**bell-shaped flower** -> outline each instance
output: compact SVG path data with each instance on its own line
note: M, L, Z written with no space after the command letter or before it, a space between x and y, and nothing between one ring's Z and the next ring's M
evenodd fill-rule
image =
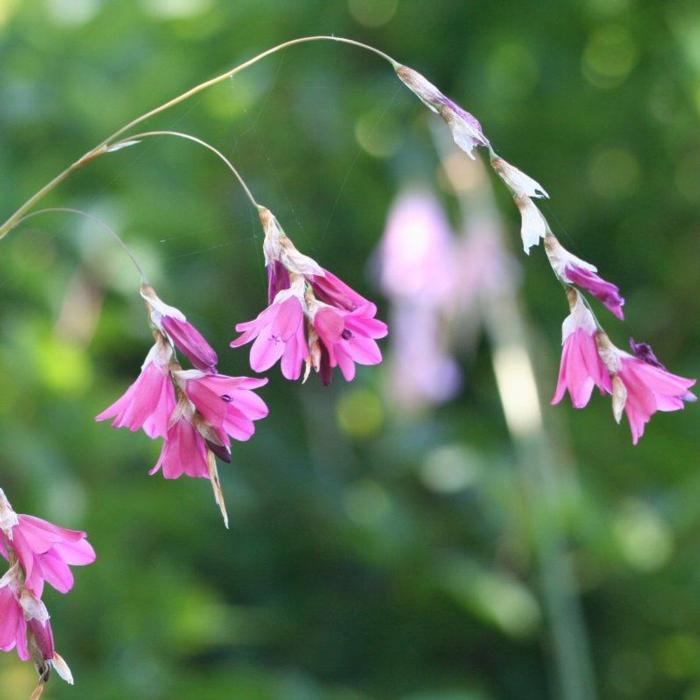
M593 315L585 305L580 294L574 290L570 290L568 294L571 305L571 313L562 324L562 336L563 348L557 386L551 404L558 404L568 390L574 408L584 408L589 401L594 387L598 387L601 393L612 393L611 379L605 365L598 352L596 340L598 329Z
M398 65L394 67L398 77L430 110L439 114L446 123L457 146L473 159L473 151L477 146L488 147L489 143L478 120L472 115L446 96L434 85L418 72L406 66Z
M228 528L228 517L219 478L215 454L230 462L230 448L228 439L222 437L217 429L208 423L196 409L194 403L182 392L171 421L159 458L148 474L152 475L161 470L165 479L176 479L184 475L195 478L204 478L210 481L216 502L219 507L226 527ZM240 384L238 390L244 390Z
M309 354L304 331L304 291L305 283L303 277L298 277L293 286L278 292L270 305L257 316L254 320L237 324L235 329L242 334L230 343L230 347L239 347L254 340L250 353L250 365L255 372L264 372L281 359L282 374L286 379L295 380L301 376L301 367Z
M653 414L658 411L669 412L683 409L686 402L695 401L697 397L689 390L697 381L674 374L664 368L658 360L649 346L645 344L640 356L634 356L615 347L606 336L601 334L598 339L600 353L606 363L608 370L613 376L613 408L616 420L620 421L623 409L627 417L632 435L633 444L637 444Z
M141 297L146 301L152 323L161 332L167 336L177 349L184 354L197 369L208 371L214 371L218 362L218 356L199 331L187 321L186 317L177 309L164 303L156 294L151 286L144 284L140 290Z
M353 319L367 319L365 326L370 327L377 338L386 335L386 325L374 318L377 310L375 305L311 258L300 253L282 229L274 216L267 208L259 206L259 216L265 232L263 247L269 278L268 298L271 303L254 320L237 324L236 329L241 335L230 343L231 347L238 347L254 340L250 353L251 367L256 371L264 372L280 360L283 377L296 380L301 376L302 364L306 364L305 381L311 368L321 373L324 383L329 382L332 367L338 366L335 357L321 340L313 322L317 309L323 306L336 311L342 317L351 316L350 324L356 323ZM358 348L352 351L366 364L374 364L382 360L377 348L370 354L362 354ZM341 348L345 368L343 372L345 378L354 376L354 366Z
M167 433L159 458L148 474L153 475L161 469L164 479L176 479L184 475L195 478L210 478L207 443L204 438L194 425L194 409L189 402L181 400L178 404L170 427Z
M572 284L587 291L600 301L619 319L624 319L624 314L622 308L625 302L621 296L618 287L600 277L595 266L575 256L565 249L553 235L549 234L545 240L545 247L551 266L560 279L567 284Z
M112 427L118 428L125 427L132 431L136 431L142 428L150 438L165 437L168 429L168 424L176 403L175 393L170 374L170 363L172 359L172 348L160 333L156 332L156 343L148 354L138 378L116 402L95 417L97 421L113 419Z
M254 391L268 383L266 378L233 377L219 374L211 374L196 370L188 370L175 372L176 379L204 422L214 430L218 437L218 442L228 450L229 438L240 441L247 441L255 432L254 422L267 416L269 412L267 405Z
M25 573L25 587L38 597L42 595L45 581L61 593L66 593L71 590L74 584L74 578L69 566L82 566L94 563L96 556L94 550L87 540L86 532L65 529L39 518L27 515L19 515L17 525L12 528L11 535L0 540L0 555L9 560L7 545L11 546Z
M268 303L271 304L280 291L290 286L290 273L297 276L324 276L324 271L315 260L299 252L284 231L275 216L265 207L259 206L259 216L264 232L263 250L265 262L268 273Z
M375 365L380 363L382 359L381 352L375 340L387 336L387 325L374 318L361 308L350 312L341 310L316 301L313 312L313 326L325 351L323 362L330 368L339 367L345 380L350 381L355 377L355 363L363 365ZM328 380L328 371L321 373L326 384Z
M27 643L27 625L22 607L19 600L21 585L19 578L19 565L15 564L0 580L0 651L8 652L16 648L19 658L24 661L30 660L30 656Z

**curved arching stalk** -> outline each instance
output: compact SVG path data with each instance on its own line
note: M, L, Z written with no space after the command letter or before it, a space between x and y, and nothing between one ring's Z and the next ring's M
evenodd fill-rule
M197 137L187 133L168 130L154 130L129 136L128 139L114 144L113 148L117 148L121 145L126 146L141 139L157 136L169 136L176 137L193 142L202 146L213 153L224 162L224 163L233 174L243 189L247 197L255 208L260 208L260 205L256 200L247 184L237 169L230 160L220 151L212 145L205 141Z
M67 207L59 207L55 208L47 208L35 211L26 215L21 218L14 224L13 228L37 216L49 213L69 213L82 216L97 224L115 240L128 256L140 275L142 284L148 282L143 269L129 248L121 237L107 224L103 220L96 216L87 212L78 209Z
M197 94L228 79L265 58L283 49L299 44L316 41L331 41L355 46L374 53L390 63L395 68L401 65L387 54L374 47L355 40L329 35L315 35L293 39L270 48L228 71L201 83L183 93L134 119L120 128L69 166L33 195L8 218L0 227L0 239L9 233L36 204L78 169L95 158L109 152L121 137L138 125L156 115L187 100Z

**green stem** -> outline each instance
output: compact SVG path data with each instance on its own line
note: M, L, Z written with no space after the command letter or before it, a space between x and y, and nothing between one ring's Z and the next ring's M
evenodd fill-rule
M257 55L245 62L211 79L197 85L178 96L141 115L120 128L72 164L32 196L0 226L0 239L9 233L26 214L37 203L64 181L76 170L95 158L108 152L110 147L122 136L141 123L185 101L203 91L230 78L266 57L291 46L314 41L331 41L352 45L374 53L390 63L395 69L400 64L387 54L371 46L355 40L329 35L314 35L290 40L277 45Z

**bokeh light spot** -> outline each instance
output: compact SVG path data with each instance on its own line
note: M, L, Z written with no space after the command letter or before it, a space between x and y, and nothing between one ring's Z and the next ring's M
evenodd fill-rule
M638 61L639 55L639 50L637 45L629 31L620 25L606 25L593 32L585 48L582 59L582 67L585 78L593 85L600 88L611 88L619 86L627 77Z
M459 492L473 485L479 478L481 471L481 465L479 459L466 447L459 445L445 445L437 448L429 453L421 467L420 476L423 483L430 489L436 492L446 494Z
M354 483L346 489L343 499L345 510L349 518L359 525L366 526L372 526L378 524L390 512L391 502L385 489L378 482L371 480L364 480Z
M99 3L95 0L48 0L48 4L47 8L53 22L57 24L68 26L79 26L88 22L93 19L99 10Z
M211 6L211 0L142 0L145 8L149 12L154 15L166 19L182 19L201 14L209 10Z
M380 430L384 421L384 409L378 396L368 389L358 388L348 390L339 400L337 406L337 418L340 428L350 436L361 439L370 437Z
M625 503L621 511L615 519L613 527L614 535L623 556L630 565L641 571L654 571L663 566L671 556L673 548L673 535L667 524L651 507L640 501L630 501Z
M589 168L589 175L592 189L599 195L613 199L631 195L638 189L640 176L640 166L634 154L627 150L620 148L612 148L599 151L592 157Z
M387 158L395 154L402 144L401 130L395 122L385 114L372 110L359 117L355 125L354 131L356 140L362 149L376 158Z
M395 14L398 7L398 0L348 0L348 9L353 18L360 23L368 27L379 27L389 22Z
M90 386L92 382L92 369L87 354L83 348L73 343L54 337L50 337L39 344L36 349L36 356L39 375L42 382L47 388L59 392L73 394L80 394L85 392Z
M530 94L535 87L539 77L539 66L531 48L519 42L506 42L499 45L493 53L487 63L487 77L490 89L492 93L502 99L513 98L520 98Z

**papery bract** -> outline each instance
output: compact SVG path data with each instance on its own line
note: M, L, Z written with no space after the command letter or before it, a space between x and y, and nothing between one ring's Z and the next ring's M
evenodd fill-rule
M400 80L432 111L440 114L450 129L453 139L459 148L474 159L473 148L480 146L488 147L489 143L478 120L470 113L446 96L434 85L418 72L406 66L396 65L395 70Z
M521 235L524 251L528 255L532 246L538 245L540 239L545 237L547 232L547 225L546 221L539 210L530 197L521 195L514 198L521 215Z
M494 154L491 159L492 166L513 193L514 195L535 198L550 198L545 189L535 180L523 172L500 157Z

